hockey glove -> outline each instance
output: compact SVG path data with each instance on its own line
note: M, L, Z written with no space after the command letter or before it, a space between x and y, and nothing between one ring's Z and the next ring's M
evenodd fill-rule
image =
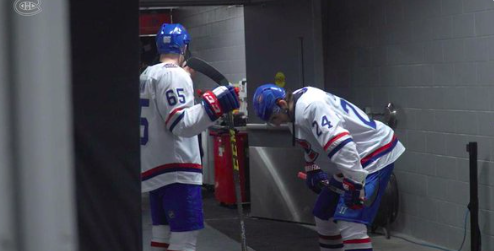
M351 209L356 210L362 209L364 205L364 196L363 185L352 180L344 177L343 182L343 187L345 191L344 196L343 194L344 201L346 206Z
M239 108L238 94L233 86L220 86L210 91L206 91L202 97L202 102L207 114L212 121L216 120L224 114Z
M306 181L306 185L314 192L318 194L319 194L324 186L324 183L328 184L329 183L327 174L318 167L314 165L314 166L313 170L308 170L306 166L306 170L307 177Z

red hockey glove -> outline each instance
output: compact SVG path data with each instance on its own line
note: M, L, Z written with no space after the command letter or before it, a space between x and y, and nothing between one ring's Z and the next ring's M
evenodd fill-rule
M203 105L208 115L212 121L216 120L224 114L239 108L238 94L236 92L234 86L220 86L211 91L206 91L202 97L203 101Z

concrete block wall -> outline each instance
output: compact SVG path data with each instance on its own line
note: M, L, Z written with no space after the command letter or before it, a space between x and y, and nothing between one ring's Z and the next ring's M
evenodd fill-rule
M245 49L244 14L242 6L210 6L206 7L189 7L179 8L175 10L173 15L174 21L183 24L188 30L191 36L191 44L190 48L193 55L202 58L209 62L221 72L233 83L237 83L246 77L245 54ZM198 74L194 82L197 88L210 89L216 85L213 82Z
M465 215L469 198L469 168L466 144L471 141L478 141L479 175L480 225L482 236L482 250L494 250L494 0L349 0L329 2L325 12L325 70L325 89L346 97L362 108L371 107L374 112L381 112L388 101L394 102L399 108L397 135L408 149L396 165L395 173L398 179L400 192L400 215L394 226L394 230L452 249L457 249L462 241ZM469 233L463 250L469 250Z

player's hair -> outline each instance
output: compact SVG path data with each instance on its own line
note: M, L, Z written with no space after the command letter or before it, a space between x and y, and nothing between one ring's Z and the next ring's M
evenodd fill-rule
M290 120L293 120L295 111L293 110L292 110L294 106L291 107L290 104L293 100L293 91L292 91L289 89L285 89L286 93L285 98L282 100L285 100L288 106L288 112L287 110L288 115L290 118Z
M284 100L288 103L288 102L292 100L293 96L293 92L289 89L285 89L286 93Z
M286 93L284 100L286 101L289 106L290 103L293 99L293 91L292 91L289 89L285 89Z

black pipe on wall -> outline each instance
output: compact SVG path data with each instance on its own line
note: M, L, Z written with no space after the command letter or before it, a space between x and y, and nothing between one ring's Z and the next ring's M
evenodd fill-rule
M471 223L471 251L480 251L480 247L481 239L479 225L479 219L478 215L479 211L478 186L478 179L477 156L477 142L470 142L467 146L467 152L469 152L470 178L470 201L468 207L470 211Z

